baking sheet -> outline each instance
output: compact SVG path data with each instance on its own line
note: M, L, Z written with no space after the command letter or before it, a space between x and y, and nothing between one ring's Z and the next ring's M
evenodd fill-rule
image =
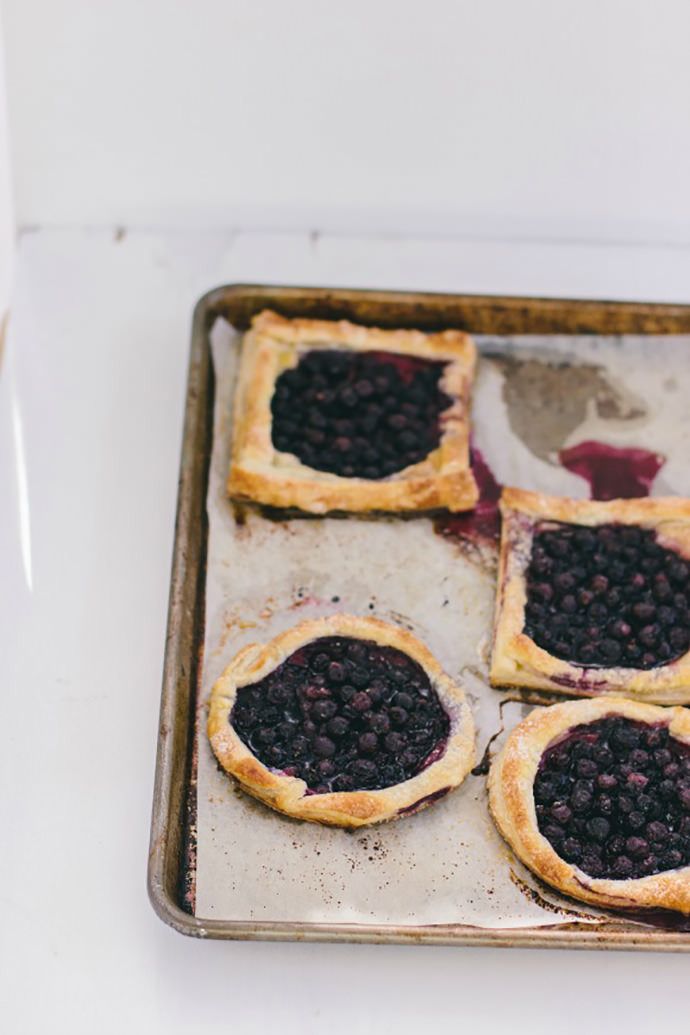
M196 916L209 919L417 925L466 924L487 928L513 928L599 921L596 911L576 906L544 888L515 860L494 829L486 808L485 775L469 776L460 789L416 817L352 833L298 822L279 816L241 793L215 763L205 735L205 703L212 684L235 652L251 640L266 640L300 619L343 610L375 615L405 625L427 643L452 676L465 682L478 726L478 758L502 725L507 730L532 707L489 688L487 674L495 556L490 547L477 548L436 534L433 519L349 518L270 520L252 508L234 509L225 497L232 419L232 401L239 336L221 319L210 333L216 377L215 425L208 494L209 529L205 643L198 728ZM681 446L690 439L690 417L681 389L690 371L689 338L476 338L482 352L474 404L474 439L499 481L571 496L588 496L587 483L557 464L558 450L590 438L659 452L667 458L653 485L654 494L690 494L690 481Z

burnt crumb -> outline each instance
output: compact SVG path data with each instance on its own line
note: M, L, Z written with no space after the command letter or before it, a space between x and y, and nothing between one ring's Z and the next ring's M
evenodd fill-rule
M231 501L231 505L235 523L238 528L242 528L247 524L248 514L248 508L246 504L235 501Z

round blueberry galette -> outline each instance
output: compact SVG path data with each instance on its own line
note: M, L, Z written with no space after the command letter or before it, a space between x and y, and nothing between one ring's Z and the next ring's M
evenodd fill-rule
M263 645L253 644L241 650L212 689L207 732L220 765L237 779L245 790L278 811L297 818L352 828L410 814L437 800L462 782L474 760L474 725L463 690L446 675L427 648L406 631L376 619L337 615L302 623Z
M522 861L542 879L574 898L617 909L667 909L690 914L690 712L680 707L664 708L613 697L564 703L534 710L512 733L491 767L489 782L489 806L500 832Z
M417 511L444 507L456 511L472 508L478 493L469 464L469 398L476 360L476 348L468 335L456 330L427 334L414 330L388 330L362 327L342 321L289 320L267 311L256 316L244 340L235 409L233 451L228 491L233 498L316 513L332 511Z
M604 502L558 499L507 488L502 497L503 529L491 676L493 684L541 687L579 696L616 691L657 703L690 703L690 501L675 498L616 500Z

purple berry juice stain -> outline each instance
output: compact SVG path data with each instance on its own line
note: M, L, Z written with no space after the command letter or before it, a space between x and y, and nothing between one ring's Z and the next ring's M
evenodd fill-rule
M593 440L588 440L559 451L559 461L566 469L589 482L591 499L604 501L619 498L640 498L649 496L654 479L665 462L665 456L640 448L619 448Z
M470 446L470 463L479 491L479 500L473 510L457 514L445 513L436 518L434 525L435 531L446 538L462 541L469 541L497 548L500 537L501 519L498 505L503 486L498 482L480 450L475 446Z

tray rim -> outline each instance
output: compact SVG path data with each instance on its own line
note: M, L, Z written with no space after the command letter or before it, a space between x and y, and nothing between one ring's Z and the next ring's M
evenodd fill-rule
M428 926L203 919L182 909L183 861L191 754L193 749L199 656L203 645L203 596L205 576L205 491L211 440L212 380L208 334L214 319L231 309L238 325L263 307L276 307L290 315L306 311L364 319L369 308L406 308L410 326L459 325L471 315L474 333L520 333L513 328L525 321L537 325L522 333L690 334L690 304L458 294L367 289L305 287L235 283L212 288L199 299L193 313L177 501L147 873L147 891L155 913L170 927L188 936L211 939L454 945L511 947L690 951L690 934L641 926L622 920L596 926L577 924L544 927L484 929L461 924ZM476 327L489 319L503 329L484 332ZM397 313L390 322L401 322Z

